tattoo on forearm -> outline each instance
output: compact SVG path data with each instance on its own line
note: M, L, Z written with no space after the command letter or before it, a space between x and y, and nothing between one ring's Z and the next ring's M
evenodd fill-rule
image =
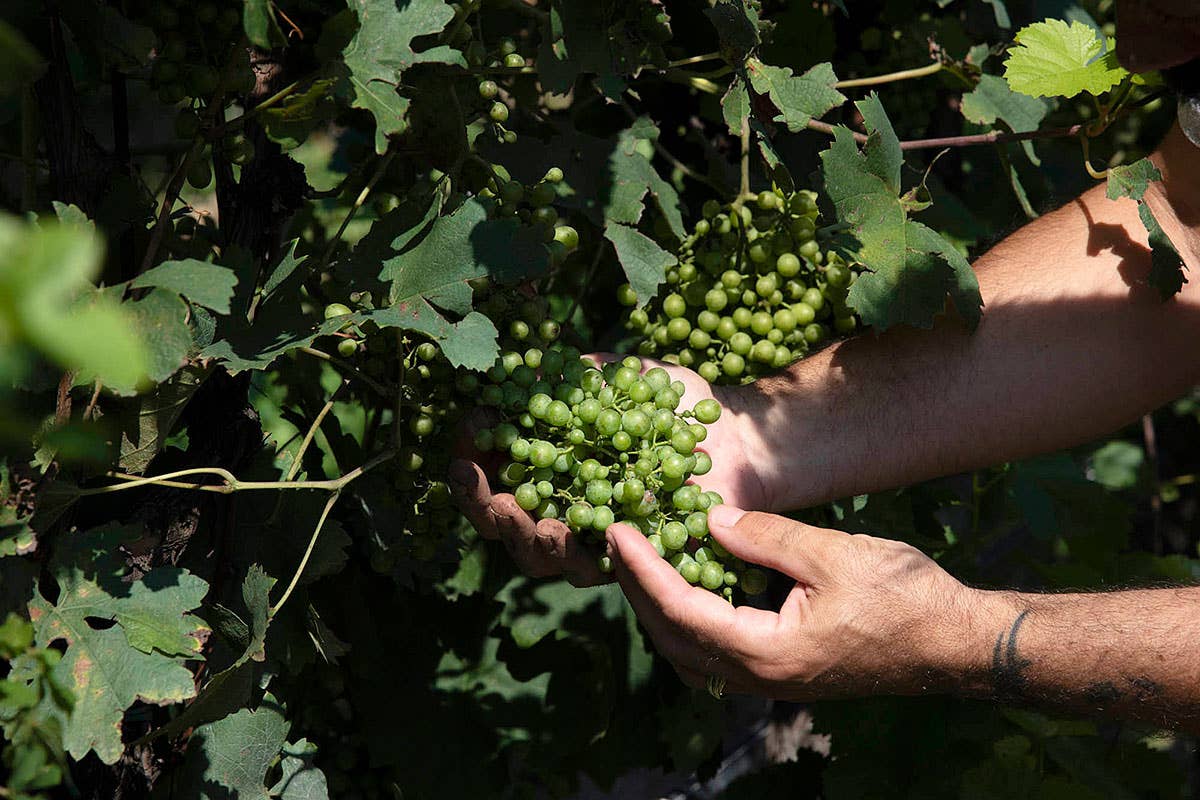
M1012 700L1024 698L1026 682L1025 670L1031 665L1031 661L1020 656L1018 651L1017 640L1019 630L1029 612L1027 608L1017 616L1007 634L1003 631L997 635L993 651L992 672L992 683L998 698Z

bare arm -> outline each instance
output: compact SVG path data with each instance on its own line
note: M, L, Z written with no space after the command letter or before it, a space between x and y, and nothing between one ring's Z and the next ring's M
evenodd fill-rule
M1200 379L1200 154L1176 128L1153 157L1165 176L1147 195L1150 206L1191 267L1192 282L1165 304L1144 281L1152 261L1134 201L1109 201L1102 185L1011 235L978 260L976 268L986 308L979 329L972 335L957 321L946 318L931 331L895 330L880 336L866 335L814 355L777 377L762 379L723 398L740 419L750 468L745 478L762 484L769 509L809 506L828 499L882 489L1079 444L1113 430L1177 396Z
M688 583L660 557L638 531L623 525L610 526L607 535L618 581L658 648L690 686L703 687L715 676L728 691L802 701L863 695L951 693L1069 712L1140 720L1159 726L1200 732L1200 587L1085 594L1045 595L970 589L916 549L900 542L811 527L782 517L720 506L710 514L710 531L735 556L779 570L796 582L778 612L732 605Z
M1200 731L1200 587L1081 594L1044 595L1009 592L980 592L975 595L975 615L988 623L972 626L979 634L961 668L964 676L958 688L964 693L1011 702L1028 703L1093 715L1101 714L1138 720L1165 727Z

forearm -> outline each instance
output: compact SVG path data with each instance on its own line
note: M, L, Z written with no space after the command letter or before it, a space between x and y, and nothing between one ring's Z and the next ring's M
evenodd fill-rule
M1176 588L1087 594L1049 595L983 591L975 592L974 619L959 651L947 654L951 662L959 664L957 693L1068 712L1138 720L1167 728L1200 731L1200 588Z
M1014 233L976 262L986 312L974 334L949 317L930 330L895 329L880 336L868 334L813 355L777 378L763 379L731 396L734 411L744 420L748 450L766 486L771 509L802 507L833 498L882 489L1079 444L1117 428L1178 395L1200 378L1200 283L1197 279L1200 179L1194 164L1199 153L1169 139L1156 158L1164 170L1166 199L1157 188L1150 204L1193 268L1193 282L1165 304L1144 281L1152 261L1135 202L1107 200L1103 185Z

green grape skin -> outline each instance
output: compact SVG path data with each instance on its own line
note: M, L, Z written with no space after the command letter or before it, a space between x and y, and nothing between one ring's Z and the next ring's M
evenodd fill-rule
M714 399L708 398L697 403L694 409L695 416L699 422L706 424L711 424L715 422L720 418L721 412L720 404Z
M344 304L335 302L325 306L324 311L324 319L330 319L351 314L352 312L350 308Z
M519 507L526 511L533 511L540 505L543 499L534 483L524 483L516 487L514 494L517 503Z

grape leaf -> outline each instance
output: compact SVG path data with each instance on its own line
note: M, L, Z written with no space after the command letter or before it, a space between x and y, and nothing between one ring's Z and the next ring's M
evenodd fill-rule
M284 45L286 41L276 19L272 0L244 0L243 11L243 29L250 42L255 46L267 50Z
M660 248L656 243L633 228L619 223L607 225L604 235L613 245L628 281L637 294L639 306L643 306L655 295L657 288L665 279L666 268L678 262L676 256Z
M788 68L769 66L756 59L752 59L746 63L751 85L756 93L768 95L780 113L773 120L785 123L789 131L796 132L805 129L809 121L844 103L847 99L832 86L837 80L831 65L827 62L816 65L798 77Z
M251 565L242 584L242 598L249 616L244 650L232 665L213 676L186 709L155 734L172 736L191 728L218 721L235 712L249 700L254 686L254 664L265 660L265 640L270 619L269 608L269 594L275 582L259 565Z
M622 13L621 3L597 2L564 2L551 5L543 25L537 60L538 78L546 89L557 94L567 94L581 75L596 75L595 84L605 96L616 101L628 86L623 75L632 74L644 66L648 52L644 38L616 21Z
M498 332L491 320L483 314L473 311L457 323L450 323L421 297L362 315L381 327L396 327L423 332L438 342L444 354L453 365L478 370L484 370L491 366L499 353L497 345Z
M64 744L73 757L80 760L92 749L105 764L115 763L122 753L121 727L124 711L137 700L161 704L176 703L195 695L194 679L182 659L197 659L208 626L188 612L199 605L208 588L203 580L177 568L157 568L133 583L124 582L111 565L111 552L126 533L119 528L78 534L58 549L51 567L60 592L56 603L51 603L39 592L29 604L29 615L35 626L39 647L65 641L66 650L53 674L73 691L77 701L64 729ZM96 629L88 620L116 621L116 626Z
M984 74L975 89L962 97L961 111L965 119L978 124L993 125L1000 119L1010 130L1018 133L1036 130L1049 110L1047 102L1041 99L1013 92L1001 77ZM1032 163L1039 165L1040 161L1036 155L1032 140L1020 143Z
M237 281L236 273L230 268L193 259L167 261L136 277L131 284L132 288L157 287L173 290L192 302L207 307L220 314L230 314L230 303Z
M1129 164L1117 165L1107 169L1106 196L1111 200L1128 197L1136 201L1141 202L1150 183L1162 180L1161 172L1149 159L1144 158Z
M125 402L124 406L114 414L121 424L120 454L118 464L122 471L138 474L142 473L153 459L166 445L166 439L189 401L208 374L208 368L190 365L155 387L153 391Z
M1106 190L1107 198L1114 200L1123 197L1131 198L1139 203L1139 216L1147 232L1151 249L1151 270L1147 279L1150 285L1156 288L1164 300L1178 293L1187 281L1183 271L1187 268L1174 245L1161 227L1144 201L1144 195L1150 182L1162 180L1161 172L1149 159L1142 159L1131 164L1115 166L1109 169Z
M280 145L284 151L293 150L303 143L314 130L337 115L338 109L334 89L338 82L337 77L323 77L312 81L307 87L292 94L279 103L259 113L258 117L269 137Z
M757 14L740 0L718 0L709 8L703 10L716 30L719 38L721 55L730 65L741 65L760 43Z
M285 745L281 764L282 774L280 780L271 790L271 794L285 800L328 800L328 787L324 773L314 764L315 746L308 743L304 738L295 743Z
M911 197L900 195L902 158L899 142L875 93L857 104L870 136L860 152L849 129L838 126L833 145L821 154L827 193L837 209L839 219L849 225L849 232L857 239L858 257L867 269L851 288L848 303L858 311L866 323L882 330L900 322L926 328L943 309L948 292L960 314L972 328L978 323L982 303L974 273L965 259L950 243L926 226L908 219L908 209L914 205Z
M1112 41L1100 39L1094 29L1076 20L1070 23L1056 19L1047 19L1023 28L1015 35L1016 46L1011 49L1005 64L1005 78L1014 91L1037 97L1072 97L1083 91L1098 96L1120 83L1129 73L1117 63L1115 46Z
M375 148L381 154L387 149L387 137L405 130L404 116L409 101L396 93L402 71L415 64L432 62L467 66L459 51L447 46L438 46L418 53L413 50L413 39L440 32L455 14L451 6L441 0L414 0L401 4L394 0L351 0L348 4L358 17L359 29L342 52L354 96L353 106L367 110L376 120Z
M743 123L751 112L750 96L740 76L737 76L730 84L721 102L723 117L730 133L736 136L740 136Z
M177 293L163 289L154 289L140 300L124 302L121 307L128 310L134 328L141 340L147 343L148 355L146 377L157 383L165 381L186 363L188 352L192 345L191 330L187 324L188 308ZM135 382L122 383L113 381L105 385L119 394L133 394L138 389Z
M191 737L179 781L176 785L179 796L185 800L267 800L270 796L265 785L267 773L286 741L289 726L277 701L269 693L257 709L243 709L218 721L197 728Z
M547 252L533 230L512 219L488 219L487 211L479 201L470 199L448 216L438 218L425 236L414 244L383 260L379 277L390 285L391 305L414 302L420 296L445 310L464 315L472 311L472 290L467 283L469 279L488 275L505 284L541 275L549 265Z

